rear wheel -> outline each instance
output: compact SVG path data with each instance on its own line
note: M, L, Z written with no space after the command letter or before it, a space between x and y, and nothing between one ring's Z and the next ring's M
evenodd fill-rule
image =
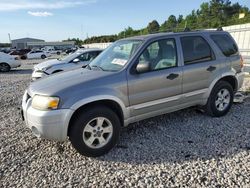
M11 68L9 65L10 64L4 63L0 63L0 72L9 72Z
M97 106L92 108L85 110L79 113L75 118L71 126L69 133L69 137L72 144L75 149L81 154L87 156L93 157L97 157L105 154L111 150L118 142L121 128L121 124L117 114L107 107Z
M210 115L216 117L220 117L226 115L230 109L233 103L234 94L232 86L227 82L223 81L221 81L216 84L211 93L206 106L206 112Z
M47 57L45 55L41 55L41 59L45 59Z
M57 55L60 55L60 52L57 52Z

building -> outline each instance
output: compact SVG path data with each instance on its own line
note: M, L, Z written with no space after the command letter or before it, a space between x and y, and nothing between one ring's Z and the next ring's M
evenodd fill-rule
M19 39L16 39L11 41L11 46L12 48L21 49L27 49L28 47L28 42L45 42L44 40L31 38L23 38Z
M44 42L29 42L28 41L27 46L29 49L38 48L42 48L46 46L52 46L56 48L57 49L66 49L75 47L75 42L73 41L56 42L46 42L42 41Z
M32 49L36 48L36 49L45 47L46 46L52 46L56 48L57 49L66 49L70 48L75 47L75 43L74 41L56 42L45 42L44 40L31 38L20 38L22 39L18 39L12 40L11 48L22 49Z

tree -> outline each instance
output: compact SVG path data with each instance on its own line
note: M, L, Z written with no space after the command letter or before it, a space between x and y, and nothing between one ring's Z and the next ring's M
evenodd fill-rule
M250 11L248 7L243 6L238 3L233 3L229 0L211 0L201 4L199 9L193 11L184 18L182 15L179 15L177 19L175 15L170 15L166 21L160 26L156 19L149 23L147 27L137 30L132 29L134 28L129 27L120 32L118 35L114 35L94 37L85 40L84 43L105 42L112 42L121 38L134 36L139 35L144 35L150 33L154 33L160 31L182 31L186 26L191 29L201 29L214 28L231 25L239 24L250 23ZM244 13L245 17L239 20L239 13ZM76 39L76 40L78 44L78 40Z
M175 16L174 15L170 15L167 21L166 21L162 24L161 29L163 31L172 31L177 27L178 23L178 22Z
M159 23L155 20L153 20L153 21L149 23L147 27L148 31L148 33L155 33L159 31L160 27Z

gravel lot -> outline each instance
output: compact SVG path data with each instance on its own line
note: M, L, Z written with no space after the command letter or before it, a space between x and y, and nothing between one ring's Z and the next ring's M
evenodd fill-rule
M124 128L119 145L105 156L98 158L87 158L80 155L73 149L69 141L64 143L58 143L45 140L40 140L33 136L30 131L24 125L17 109L20 105L22 96L29 82L33 64L40 61L23 61L22 69L14 70L9 73L0 73L0 182L0 187L117 187L129 187L133 186L148 187L250 187L250 97L242 104L235 104L227 116L220 118L212 118L197 112L193 109L184 110L143 121ZM250 87L249 77L245 83L245 87Z

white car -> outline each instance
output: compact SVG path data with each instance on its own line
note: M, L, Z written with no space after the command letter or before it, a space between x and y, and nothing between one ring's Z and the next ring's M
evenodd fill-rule
M67 71L80 68L86 66L102 52L102 50L100 49L88 49L84 50L79 50L74 53L69 55L62 59L57 59L46 61L35 66L34 65L34 70L32 74L32 79L33 81L46 76L60 72L65 71Z
M62 52L62 50L48 49L49 50L45 50L45 52L52 54L60 55Z
M0 72L6 72L10 71L11 68L16 68L21 66L21 62L19 61L17 57L14 57L8 54L6 54L2 52L0 52Z
M41 59L39 58L44 59L48 57L52 55L51 54L47 52L45 52L41 50L34 50L30 52L27 54L27 59Z

